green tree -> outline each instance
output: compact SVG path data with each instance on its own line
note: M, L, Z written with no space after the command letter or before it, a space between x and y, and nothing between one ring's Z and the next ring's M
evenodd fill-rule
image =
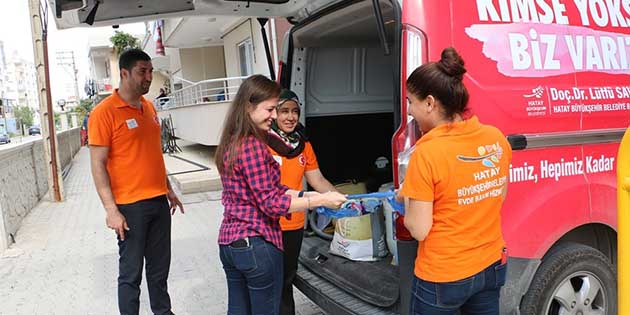
M80 100L79 104L74 110L78 115L79 123L82 123L84 118L91 112L93 108L95 103L93 100L89 99L84 99Z
M34 113L32 109L30 107L24 106L16 106L14 109L14 115L16 119L19 128L21 132L21 134L24 134L24 128L32 126L33 122L33 117Z
M114 35L109 39L113 45L114 49L118 56L126 49L131 48L139 48L140 44L140 40L130 34L120 31L116 31Z

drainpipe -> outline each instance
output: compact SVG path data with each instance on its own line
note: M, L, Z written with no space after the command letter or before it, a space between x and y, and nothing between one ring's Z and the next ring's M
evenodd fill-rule
M279 62L278 51L277 38L276 29L275 18L272 18L270 23L271 27L271 37L273 53L274 63L276 71L278 71ZM278 77L279 73L276 73L276 77Z

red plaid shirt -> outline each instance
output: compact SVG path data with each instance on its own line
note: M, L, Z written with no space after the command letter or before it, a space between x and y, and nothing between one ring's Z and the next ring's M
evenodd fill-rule
M279 221L280 217L287 215L291 200L290 196L285 194L288 188L280 183L280 171L278 163L274 160L264 143L255 137L245 139L234 162L231 175L221 174L223 188L222 201L224 208L224 217L219 232L219 244L226 245L244 237L253 236L260 236L283 251L282 233ZM222 159L226 163L228 152Z

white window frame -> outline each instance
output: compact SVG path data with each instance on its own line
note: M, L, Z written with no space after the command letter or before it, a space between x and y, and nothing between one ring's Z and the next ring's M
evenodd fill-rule
M242 76L248 76L253 74L253 44L252 39L248 37L248 38L237 44L237 50L239 69L239 74ZM241 48L245 53L244 57L242 54ZM245 62L245 65L242 64Z

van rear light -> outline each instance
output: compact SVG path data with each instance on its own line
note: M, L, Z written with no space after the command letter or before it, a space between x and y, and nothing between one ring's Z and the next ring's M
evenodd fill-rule
M401 116L401 123L394 135L392 141L392 145L394 181L397 189L404 179L409 159L417 141L421 135L417 123L412 117L408 115L408 102L406 96L406 80L416 68L428 60L426 46L426 37L419 29L406 23L403 27L402 41L401 76L400 80L401 84L401 102L400 106ZM399 215L396 219L396 238L399 240L413 240L412 236L404 226L404 217Z

